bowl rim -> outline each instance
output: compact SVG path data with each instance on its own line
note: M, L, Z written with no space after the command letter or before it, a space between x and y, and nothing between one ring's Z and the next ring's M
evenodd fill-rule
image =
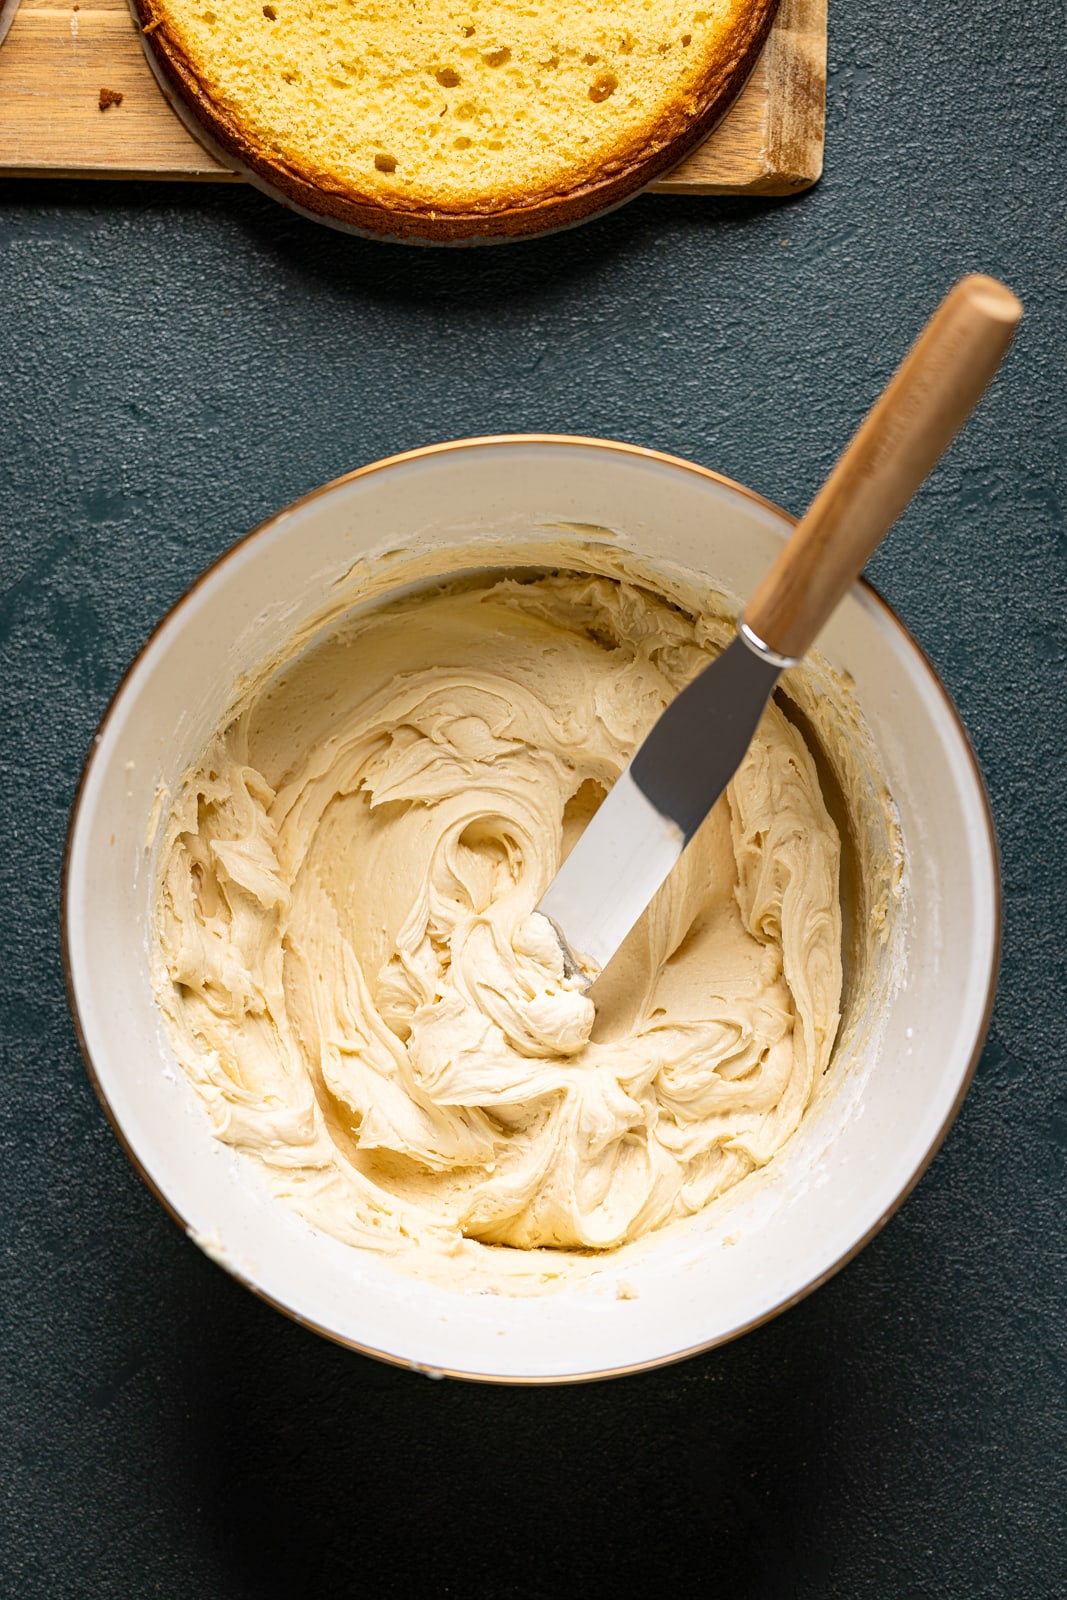
M195 1242L195 1231L154 1181L130 1142L110 1102L90 1050L78 1003L69 933L72 855L83 803L103 735L127 687L159 635L190 602L210 576L291 513L362 478L419 460L455 452L504 446L567 446L607 451L683 470L742 496L794 527L799 519L764 495L713 469L657 449L592 436L543 433L505 433L443 441L393 454L349 471L301 495L237 538L195 577L153 627L122 674L92 736L72 802L62 857L59 916L60 950L69 1009L89 1080L119 1143L143 1183L175 1223ZM762 1314L733 1329L682 1349L638 1362L562 1375L486 1373L449 1367L433 1368L433 1375L497 1385L540 1386L574 1384L630 1375L674 1364L729 1343L790 1309L833 1277L865 1248L909 1197L939 1151L971 1085L987 1039L998 982L1003 937L1003 889L999 843L984 778L963 720L930 658L888 602L863 575L856 584L900 633L929 679L959 737L980 804L992 872L994 927L984 1006L971 1055L953 1102L917 1167L891 1203L840 1258ZM270 1294L227 1261L218 1262L228 1274L290 1320L343 1347L393 1366L412 1369L411 1360L362 1342L305 1317Z

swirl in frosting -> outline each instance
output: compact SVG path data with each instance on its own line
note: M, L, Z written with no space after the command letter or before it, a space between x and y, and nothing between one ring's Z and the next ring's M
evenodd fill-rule
M531 913L568 849L665 705L716 651L715 631L642 588L603 577L564 576L456 582L356 617L257 685L184 782L164 838L156 924L155 983L181 1060L222 1140L256 1158L271 1187L316 1226L354 1244L611 1248L697 1210L773 1156L798 1125L833 1046L842 992L838 841L805 740L773 701L731 785L590 997L564 976L560 951L545 920Z

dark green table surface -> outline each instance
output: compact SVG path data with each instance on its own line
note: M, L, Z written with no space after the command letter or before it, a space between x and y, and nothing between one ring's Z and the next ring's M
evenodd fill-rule
M0 186L0 661L3 909L0 956L3 1237L0 1595L9 1596L593 1596L632 1592L771 1597L1063 1597L1065 1011L1064 682L1067 231L1064 226L1065 4L992 0L831 0L827 176L790 203L651 198L557 239L476 252L420 253L355 241L299 220L245 189L20 182ZM1029 314L1005 370L965 436L893 533L871 573L945 675L986 771L1003 850L1006 926L1002 981L991 1034L962 1114L914 1196L859 1258L811 1299L738 1343L663 1372L576 1389L520 1391L429 1381L332 1348L259 1303L186 1242L134 1175L92 1095L67 1015L57 935L57 893L66 818L86 746L124 667L164 609L229 541L298 494L376 456L450 436L510 430L572 431L628 439L695 457L799 511L943 288L969 268L1001 274L1024 298Z

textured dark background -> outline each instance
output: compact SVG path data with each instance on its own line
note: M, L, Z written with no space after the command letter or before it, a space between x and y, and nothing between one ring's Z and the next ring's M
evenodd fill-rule
M659 1589L750 1597L1058 1597L1064 1594L1063 1038L1065 454L1064 3L1036 0L1022 13L998 0L832 0L827 177L792 203L649 199L564 237L491 251L424 254L353 241L295 219L249 191L211 188L11 183L0 187L0 661L3 915L0 924L4 1249L1 1594L15 1596L570 1596ZM1029 316L993 395L875 562L872 575L933 657L959 704L987 775L1003 847L1007 930L1000 1000L974 1085L942 1152L905 1207L848 1270L790 1313L735 1344L670 1370L574 1390L521 1391L432 1382L332 1348L268 1310L207 1261L169 1222L129 1167L88 1087L66 1010L57 939L57 889L66 819L83 753L121 672L156 620L208 560L261 517L335 474L401 448L480 431L557 430L610 435L690 455L799 510L938 295L962 269L1000 273L1026 300Z

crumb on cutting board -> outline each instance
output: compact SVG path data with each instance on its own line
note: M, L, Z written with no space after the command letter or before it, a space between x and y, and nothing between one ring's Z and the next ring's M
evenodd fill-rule
M117 106L122 104L124 97L122 92L109 88L101 88L99 92L99 108L102 113L113 105Z

